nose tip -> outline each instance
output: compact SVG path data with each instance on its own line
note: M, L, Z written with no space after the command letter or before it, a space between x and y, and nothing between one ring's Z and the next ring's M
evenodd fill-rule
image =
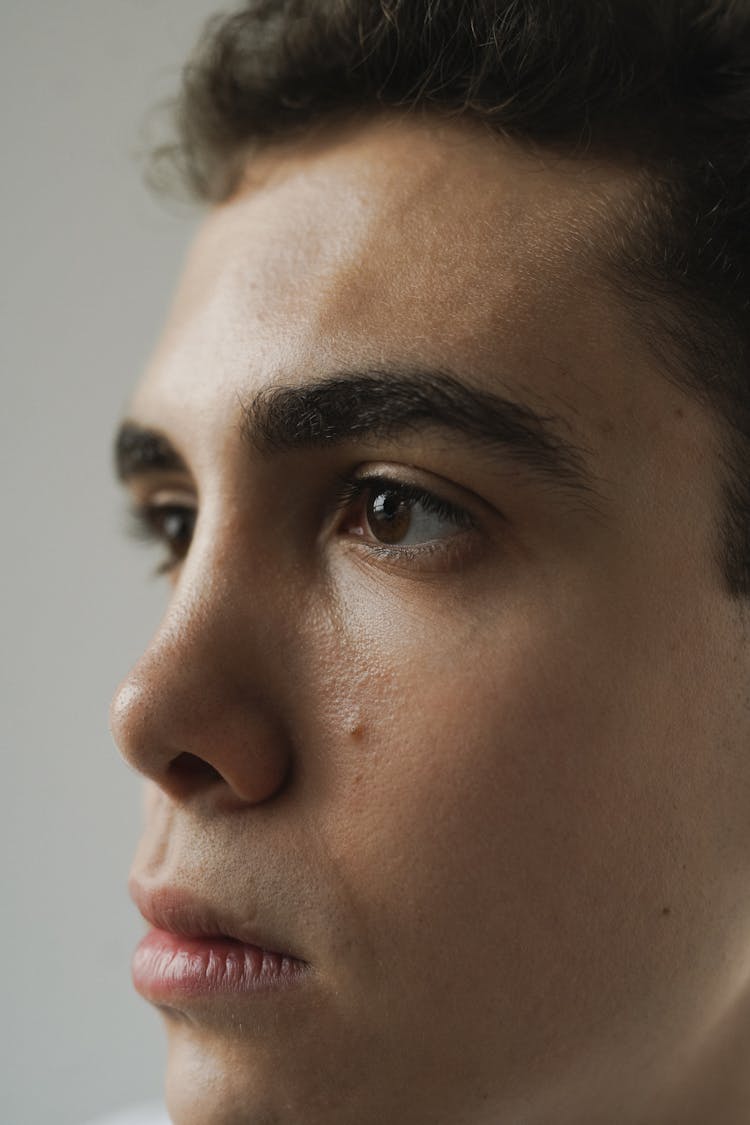
M220 673L197 684L175 652L167 663L163 652L155 660L153 651L133 670L116 691L110 709L110 728L121 754L130 766L158 785L174 801L185 802L209 789L231 794L233 801L245 804L261 804L276 795L287 783L291 761L287 736L268 705L250 691L239 691L222 682Z
M109 724L110 730L124 758L134 765L130 758L128 747L128 741L125 737L125 733L130 729L134 731L138 721L139 695L136 685L128 678L119 685L111 701L109 711Z

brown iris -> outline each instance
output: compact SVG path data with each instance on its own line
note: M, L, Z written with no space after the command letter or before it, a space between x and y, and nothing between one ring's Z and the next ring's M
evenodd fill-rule
M373 493L367 505L367 521L374 536L384 543L394 544L400 542L409 530L411 523L411 505L398 490L381 488Z

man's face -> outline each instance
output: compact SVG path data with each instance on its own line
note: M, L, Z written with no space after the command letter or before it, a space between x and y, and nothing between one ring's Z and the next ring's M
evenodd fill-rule
M140 984L162 1009L169 1036L168 1102L177 1125L334 1125L637 1122L729 1008L739 987L750 930L746 882L750 854L748 656L739 610L723 592L716 552L721 504L717 429L711 417L665 378L593 263L602 214L633 187L617 170L532 156L464 125L391 120L263 156L235 198L209 216L189 262L164 338L132 402L129 419L163 438L156 455L141 434L123 468L138 504L169 510L149 517L174 544L168 609L153 642L116 695L112 721L123 755L148 777L147 826L133 869L136 898L222 919L306 964L290 984L247 991Z

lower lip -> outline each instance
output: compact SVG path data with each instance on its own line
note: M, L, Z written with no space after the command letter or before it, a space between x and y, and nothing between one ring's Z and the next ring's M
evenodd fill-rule
M141 941L135 951L132 966L133 983L137 991L148 1000L159 1003L182 998L246 994L280 988L295 983L305 971L303 963L293 958L220 936L191 938L153 928Z

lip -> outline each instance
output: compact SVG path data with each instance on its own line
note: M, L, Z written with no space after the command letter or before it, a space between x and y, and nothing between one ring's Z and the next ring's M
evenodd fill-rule
M257 929L250 930L248 925L177 888L169 887L147 888L132 879L129 886L131 897L151 928L135 949L132 964L132 975L135 988L146 999L156 1003L166 1003L181 999L219 995L239 995L279 989L297 983L309 965L289 952L281 949L275 939Z

